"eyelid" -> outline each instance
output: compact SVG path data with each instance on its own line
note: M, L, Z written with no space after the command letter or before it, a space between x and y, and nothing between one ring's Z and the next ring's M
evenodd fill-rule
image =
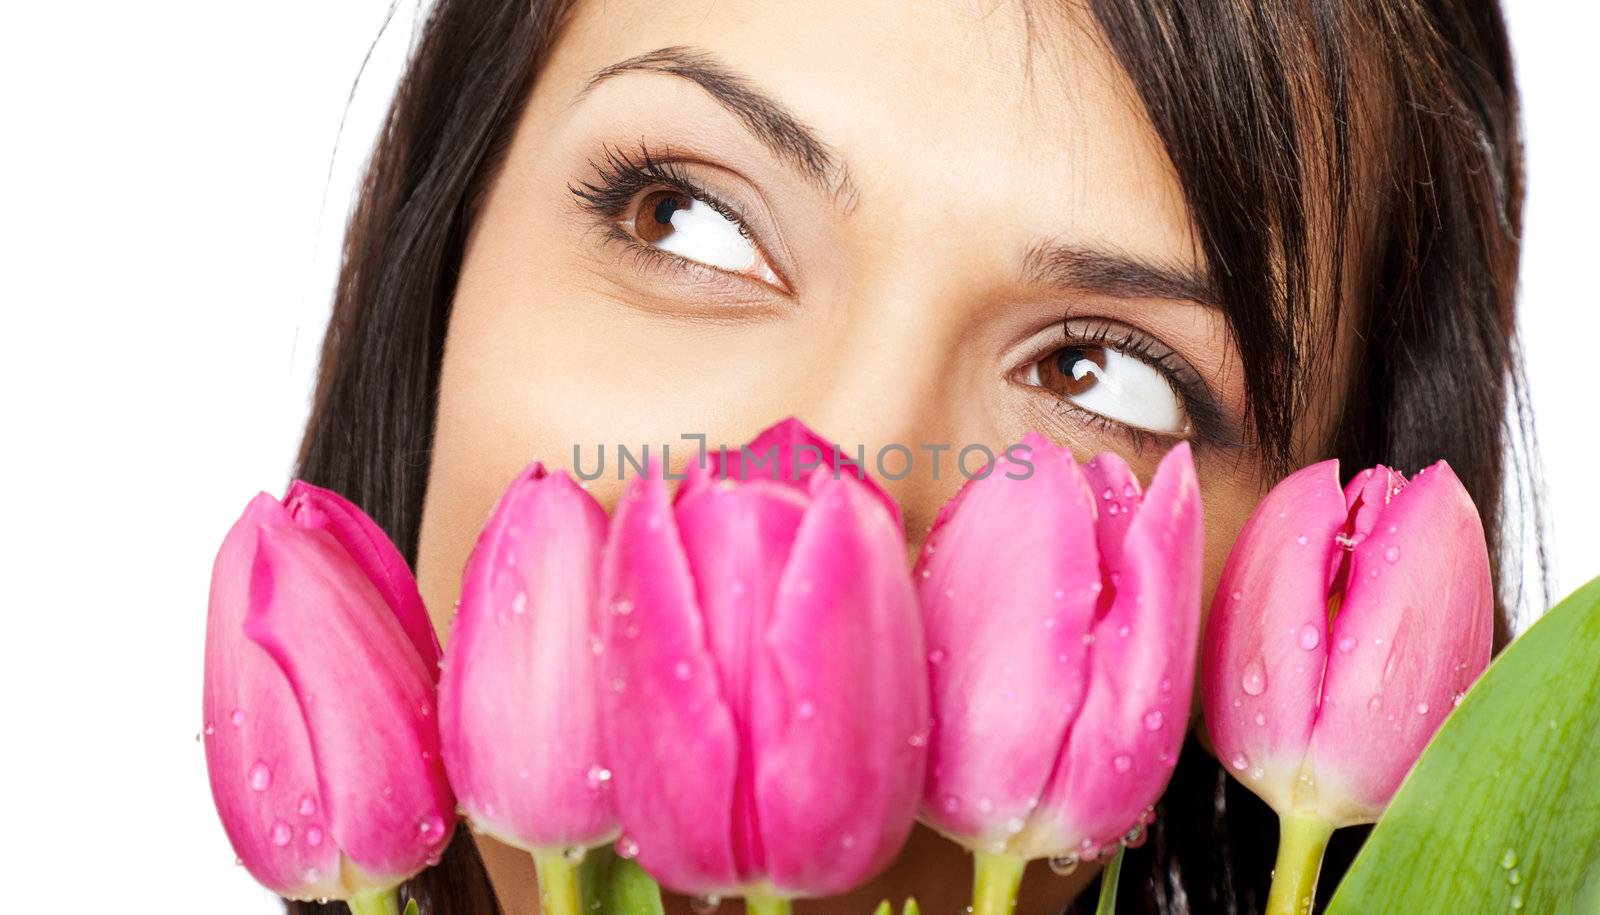
M1069 318L1053 325L1049 336L1028 345L1020 368L1025 369L1067 346L1090 344L1104 345L1147 363L1165 378L1182 401L1191 431L1186 435L1175 435L1137 428L1086 409L1059 395L1047 394L1061 407L1089 419L1097 425L1118 430L1139 446L1144 442L1156 441L1173 442L1186 438L1219 447L1236 448L1246 444L1235 422L1228 417L1210 386L1183 356L1155 335L1134 326L1107 318Z
M634 253L650 252L650 259L661 266L681 267L689 272L709 271L736 281L758 284L762 289L791 297L794 287L787 274L758 236L758 230L741 209L687 174L682 167L684 161L659 158L642 141L636 156L609 144L603 147L604 164L592 160L588 163L598 177L593 181L578 181L567 186L581 208L608 222L606 238L636 249ZM641 242L620 226L641 193L667 188L697 199L734 224L756 250L761 261L779 281L777 285L757 277L701 263Z

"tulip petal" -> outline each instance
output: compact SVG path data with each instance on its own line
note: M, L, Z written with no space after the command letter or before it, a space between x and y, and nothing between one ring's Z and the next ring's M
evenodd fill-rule
M636 848L639 863L667 887L690 894L734 891L740 883L732 848L732 818L739 748L731 710L723 695L717 665L710 648L692 577L659 465L628 487L614 517L602 564L603 705L606 752L613 773L618 816L629 851Z
M1132 523L1143 496L1138 479L1126 462L1117 454L1106 451L1080 467L1092 495L1092 501L1096 510L1095 530L1102 568L1109 570L1118 566L1127 530Z
M479 830L530 852L594 846L616 836L616 822L599 733L599 659L592 650L600 557L608 520L602 507L563 472L549 475L537 464L520 476L500 499L467 564L440 688L440 722L446 766L462 807Z
M732 836L735 867L745 879L766 872L756 799L757 741L753 740L750 717L757 676L757 659L794 538L808 503L793 487L762 479L740 484L729 483L703 488L678 500L676 518L685 556L692 568L706 632L738 738L739 755L733 804Z
M1344 600L1333 624L1332 644L1308 767L1315 772L1319 809L1328 821L1337 825L1374 821L1458 697L1488 665L1493 633L1494 605L1485 535L1471 498L1447 464L1441 461L1398 489L1391 488L1368 533L1353 551Z
M1336 461L1324 461L1294 473L1274 487L1245 524L1224 567L1211 606L1202 661L1201 696L1208 730L1219 759L1277 811L1290 809L1294 787L1310 738L1327 651L1328 571L1344 552L1337 539L1348 521Z
M250 579L261 526L291 523L287 514L272 495L258 494L225 537L214 564L207 624L204 688L204 743L212 792L220 817L239 860L259 882L280 895L297 898L340 895L339 848L331 837L318 784L310 739L294 692L273 659L244 635L243 623L250 603Z
M850 478L835 479L823 468L813 474L811 502L799 527L757 659L758 684L751 714L758 771L756 791L768 878L780 895L827 896L847 891L886 867L908 836L922 789L929 718L927 668L916 596L905 568L905 544L899 527L878 508L876 492Z
M1086 683L1085 642L1102 589L1089 491L1069 451L1031 434L1023 440L1031 450L1032 473L1003 457L989 476L967 482L926 539L915 575L929 650L933 720L921 817L937 830L987 851L1008 841L1029 818L1048 782L1069 726L1079 712Z
M1106 545L1111 527L1107 572L1112 594L1109 608L1096 623L1088 654L1089 684L1082 709L1071 726L1062 757L1036 820L1049 826L1028 839L1038 843L1026 851L1030 857L1082 853L1119 842L1134 827L1142 810L1154 804L1168 783L1187 730L1199 628L1203 546L1203 523L1199 489L1187 443L1178 443L1162 461L1142 502L1130 475L1119 485L1114 476L1100 476L1093 488L1101 503L1121 504L1120 512L1100 516L1101 542ZM1112 454L1098 457L1098 468L1125 468ZM1106 485L1115 485L1115 500L1104 499Z
M864 466L834 443L816 433L796 418L790 417L770 426L741 448L708 452L704 469L692 463L688 469L688 480L680 498L711 480L729 479L740 482L757 479L777 480L804 493L814 468L826 468L835 479L849 477L863 484L889 513L895 524L900 524L900 509L894 501L866 471Z
M422 869L442 852L454 827L454 801L439 758L438 731L432 719L434 692L430 670L372 582L331 533L284 525L262 527L250 585L250 608L244 623L245 634L273 657L297 696L314 752L331 838L374 887L390 886Z
M327 531L345 550L379 591L417 652L437 678L437 667L441 652L433 627L409 566L388 537L363 511L338 494L296 479L290 486L284 500L284 507L298 526Z

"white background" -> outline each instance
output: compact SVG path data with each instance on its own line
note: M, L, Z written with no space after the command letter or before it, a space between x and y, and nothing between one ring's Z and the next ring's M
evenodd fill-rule
M4 560L3 769L8 790L0 837L8 912L145 909L139 900L161 895L165 911L278 912L233 859L210 803L197 733L204 616L210 559L222 534L254 491L282 491L299 437L351 191L410 37L415 3L402 3L348 108L352 82L387 13L385 0L279 0L273 3L9 4L0 19L0 298L3 308L4 499L0 499L0 557ZM1600 305L1592 278L1600 251L1592 38L1600 29L1594 6L1511 0L1508 11L1519 59L1530 161L1522 313L1529 373L1551 500L1558 594L1600 573L1600 488L1594 481Z

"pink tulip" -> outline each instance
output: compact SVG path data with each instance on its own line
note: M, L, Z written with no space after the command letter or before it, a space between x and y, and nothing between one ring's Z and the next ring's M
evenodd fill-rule
M614 838L617 830L610 790L610 774L601 755L598 710L598 659L591 649L593 612L607 518L599 504L562 472L550 474L537 462L509 486L487 523L467 565L440 689L440 721L445 762L463 809L478 830L538 855L599 844Z
M1410 480L1382 466L1360 472L1341 492L1336 460L1307 467L1279 483L1252 515L1233 547L1213 602L1204 653L1201 692L1207 724L1216 753L1240 780L1282 815L1294 811L1333 826L1375 821L1443 718L1489 661L1493 628L1493 599L1484 533L1472 501L1447 464L1439 462Z
M257 495L224 539L214 566L208 619L204 686L205 746L213 797L238 858L260 882L283 896L349 898L394 886L439 857L454 827L454 800L443 771L433 718L434 687L439 651L424 608L404 559L369 518L336 494L296 481L281 504L268 494Z
M885 495L844 467L836 479L831 456L808 475L795 472L813 458L796 450L833 447L791 419L764 432L748 447L758 452L777 445L778 461L759 468L733 457L694 467L673 499L658 466L629 486L614 517L602 570L605 724L622 837L617 846L672 889L692 894L779 897L827 895L847 890L886 866L909 832L923 775L928 703L923 644L902 534Z
M1123 460L1107 452L1080 468L1068 451L1030 433L1028 458L1002 458L984 478L969 481L941 512L923 548L915 573L930 646L933 726L921 818L935 829L985 855L1020 861L1043 857L1091 858L1138 829L1168 782L1187 729L1198 628L1202 545L1201 505L1189 449L1181 442L1163 459L1146 493Z

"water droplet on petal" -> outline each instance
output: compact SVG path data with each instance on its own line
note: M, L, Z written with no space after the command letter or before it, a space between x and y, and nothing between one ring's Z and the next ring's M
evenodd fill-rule
M1258 726L1264 726L1266 723L1266 718L1264 713L1258 712L1254 717L1254 723Z
M1112 759L1112 768L1119 773L1126 773L1132 768L1132 759L1130 755L1125 753L1118 753Z
M1122 638L1127 638L1131 633L1131 627L1127 624L1123 624L1117 628L1117 635Z
M612 679L611 686L614 692L621 693L625 692L626 688L626 680L622 677L619 676Z
M1136 494L1136 491L1133 485L1130 483L1124 485L1123 494L1125 498L1134 498Z
M246 717L245 712L239 708L235 708L230 715L229 722L235 727L242 726Z
M319 847L323 840L323 830L317 826L311 826L307 828L304 835L306 846L314 848Z
M928 660L931 664L936 665L943 663L947 656L945 650L941 648L935 648L928 653Z
M1320 634L1315 626L1306 623L1300 630L1298 636L1298 643L1303 650L1314 650L1320 643Z
M444 832L444 823L438 815L429 814L419 820L417 828L418 835L425 841L431 844L442 840Z
M1112 502L1108 505L1107 510L1108 515L1113 516L1118 515L1120 508L1120 504Z
M992 800L987 797L981 797L977 803L977 807L980 812L986 814L993 812L994 806Z
M815 717L817 710L815 704L810 700L801 700L797 706L795 711L796 717L802 720L810 720Z
M695 915L712 915L720 906L720 897L713 895L699 896L691 898L689 905Z
M961 803L959 799L954 795L947 795L942 803L942 807L946 813L953 814L960 810Z
M1005 826L1005 830L1008 834L1013 835L1019 833L1024 829L1026 822L1024 818L1020 816L1012 816L1006 820Z
M1415 706L1415 710L1418 715L1424 715L1428 714L1430 708L1428 703L1424 701L1425 702L1420 702Z
M1237 771L1244 771L1249 765L1248 759L1242 754L1236 754L1229 764Z
M514 614L521 615L526 612L527 604L527 596L525 592L519 591L512 600L512 610Z
M1237 601L1242 599L1242 591L1236 590L1231 593L1232 600Z
M586 774L586 782L593 791L601 788L613 778L610 770L597 764L590 767Z
M1109 501L1113 499L1115 494L1113 489L1109 488L1104 489L1101 495L1104 501Z
M1309 540L1307 535L1301 534L1303 535L1298 536L1296 542L1298 544L1303 546L1308 544Z
M1241 680L1241 687L1246 694L1252 696L1259 696L1266 690L1267 680L1263 662L1258 655L1246 665Z
M687 660L679 660L674 666L674 676L680 681L686 681L690 679L692 672L691 666Z
M1348 635L1341 638L1337 644L1338 650L1343 653L1348 653L1357 645L1357 638Z
M618 837L614 846L616 852L618 856L626 860L636 858L639 853L639 847L636 841L625 835Z
M1164 722L1164 716L1162 711L1158 709L1152 709L1147 711L1143 717L1143 723L1146 730L1151 731L1156 731L1160 729Z
M1382 696L1374 694L1369 700L1367 706L1369 712L1374 713L1378 712L1380 710L1382 703Z
M915 732L908 739L909 745L913 747L921 747L926 746L928 739L928 735L923 732Z
M631 613L633 609L632 602L626 599L617 599L611 605L610 610L614 615L625 616Z
M251 790L259 792L267 790L270 786L272 781L272 773L266 763L262 761L258 761L253 764L248 773L247 782Z
M1385 560L1390 563L1396 563L1400 557L1400 547L1391 544L1385 551L1383 555Z
M1052 857L1048 860L1048 866L1053 873L1059 876L1070 876L1079 868L1080 860L1076 855L1068 855Z
M297 805L297 810L300 815L309 817L315 814L318 806L316 798L312 795L308 793L301 796Z

